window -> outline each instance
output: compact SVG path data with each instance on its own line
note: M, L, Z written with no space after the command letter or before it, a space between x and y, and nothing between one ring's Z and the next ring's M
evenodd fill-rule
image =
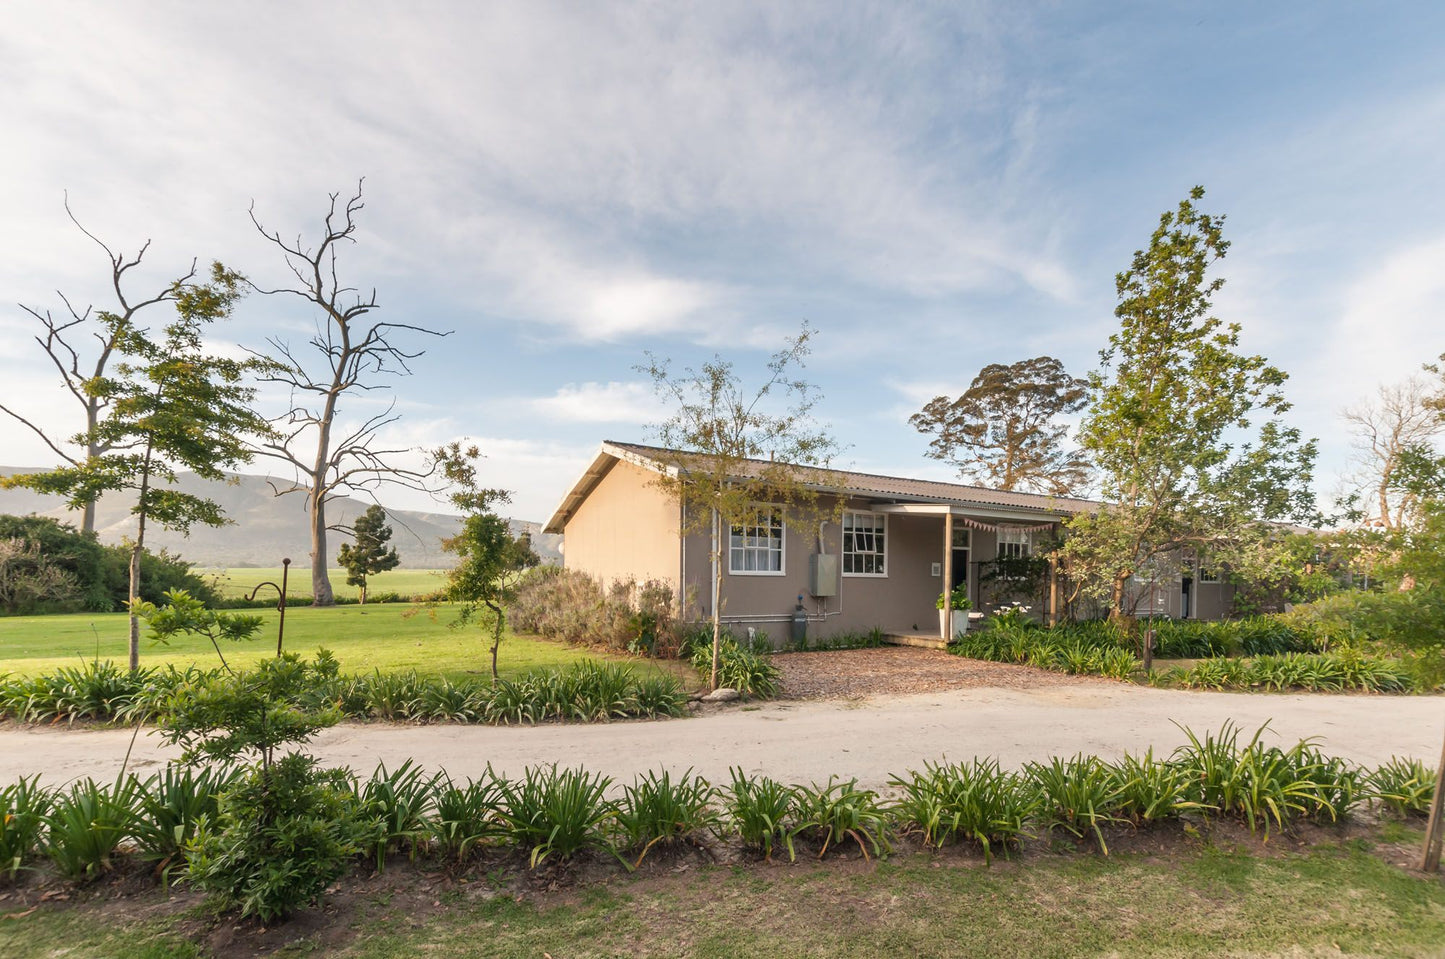
M886 515L869 513L845 512L842 521L842 572L847 575L881 576L886 575Z
M1031 532L1025 529L1016 527L999 527L997 537L997 558L1004 560L1026 559L1031 555L1032 537Z
M1221 582L1218 570L1201 562L1197 569L1199 583L1216 584Z
M773 509L763 509L744 523L731 527L729 549L729 573L779 575L783 574L783 524L780 511Z

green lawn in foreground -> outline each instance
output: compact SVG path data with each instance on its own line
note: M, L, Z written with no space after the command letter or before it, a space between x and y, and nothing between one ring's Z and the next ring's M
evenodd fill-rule
M445 604L432 610L403 603L323 608L295 607L286 610L285 649L309 655L323 645L337 656L344 672L396 671L410 669L457 678L470 674L489 675L488 639L477 625L456 629L447 627L455 618L455 609ZM0 617L0 674L30 675L95 657L126 662L127 617L122 613ZM508 636L504 639L499 656L499 671L506 677L532 668L558 666L603 654L535 638ZM142 665L185 664L217 665L216 654L206 639L184 638L164 647L147 638L142 624L141 659ZM234 664L251 662L276 652L276 609L237 611L261 616L266 623L253 641L222 646L228 660ZM653 664L639 660L638 669L658 668Z
M408 598L427 596L443 587L447 570L397 569L369 576L368 591L371 596L389 592ZM268 568L196 568L194 572L205 579L214 580L219 593L226 597L248 596L257 585L264 582L276 583L278 589L282 581L282 566ZM289 597L311 597L310 566L302 559L292 562L287 579L287 592ZM336 597L355 598L359 597L359 587L347 585L345 569L331 568L328 575ZM277 590L266 587L257 594L257 598L275 600L278 595Z
M319 953L349 959L384 959L566 956L793 957L1054 957L1335 956L1439 957L1445 952L1445 883L1389 865L1357 842L1261 858L1207 848L1179 848L1156 858L1032 855L1026 861L985 866L973 857L904 855L879 863L705 866L545 894L514 888L498 896L483 876L435 893L444 909L430 914L415 912L380 888L356 908L330 921L365 931ZM31 913L0 923L0 955L22 959L53 956L60 942L68 959L134 959L201 954L173 931L180 917L123 921L112 906L100 900L94 905L43 904ZM287 954L312 954L310 943L297 943Z

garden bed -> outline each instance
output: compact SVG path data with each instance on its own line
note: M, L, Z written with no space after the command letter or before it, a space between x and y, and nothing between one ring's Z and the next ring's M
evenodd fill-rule
M1109 682L1099 677L1071 675L1024 666L973 660L938 650L909 647L883 647L839 651L775 654L771 660L781 673L781 697L792 699L851 699L885 695L904 695L965 688L996 687L1014 689L1091 685Z

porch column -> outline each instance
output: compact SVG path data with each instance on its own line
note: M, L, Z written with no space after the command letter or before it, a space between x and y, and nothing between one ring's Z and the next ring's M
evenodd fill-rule
M944 515L943 580L941 586L941 593L944 597L945 616L940 616L940 632L942 640L947 641L952 639L950 632L952 621L951 596L952 564L953 516L950 508Z

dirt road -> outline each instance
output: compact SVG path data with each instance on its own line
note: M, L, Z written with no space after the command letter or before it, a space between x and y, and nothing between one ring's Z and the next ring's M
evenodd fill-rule
M369 773L380 761L392 768L411 757L428 769L444 769L457 779L478 775L490 763L497 771L515 774L528 764L580 765L625 781L647 769L695 770L715 782L726 782L730 765L794 782L825 781L829 775L856 776L865 786L884 787L889 775L921 767L925 761L995 755L1007 766L1081 751L1108 757L1153 747L1157 753L1169 753L1185 739L1172 720L1203 733L1231 719L1250 732L1268 720L1278 743L1315 735L1326 752L1371 765L1398 754L1436 762L1445 732L1445 697L1403 697L1200 693L1098 684L1031 689L968 689L852 701L804 701L728 707L688 720L532 727L345 725L326 731L312 749L327 763ZM132 734L129 730L77 730L0 726L0 784L36 772L52 785L85 776L112 777L120 767ZM152 769L172 754L152 732L143 729L131 757L132 770Z

